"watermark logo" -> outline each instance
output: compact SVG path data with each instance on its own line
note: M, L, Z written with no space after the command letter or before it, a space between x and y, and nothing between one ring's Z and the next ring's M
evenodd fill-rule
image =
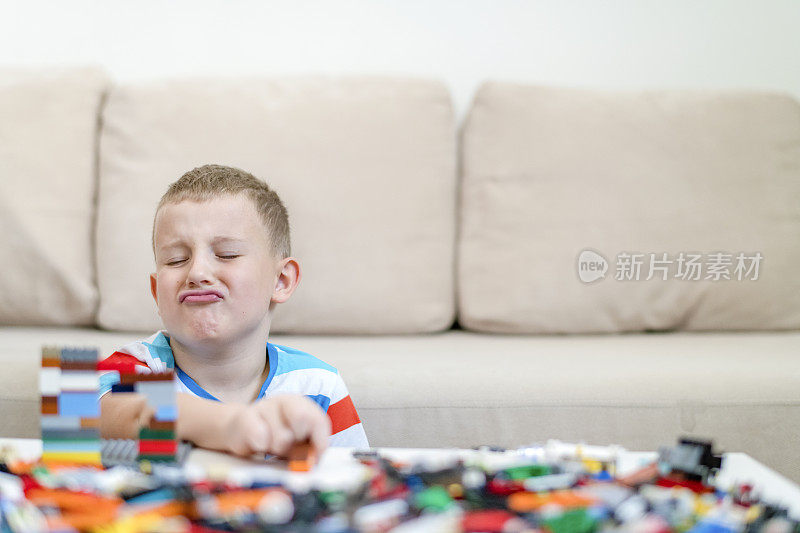
M655 278L664 281L671 279L686 281L755 281L759 278L761 264L764 258L760 252L738 252L734 253L722 252L705 253L686 252L670 255L665 252L638 253L634 252L621 252L616 255L613 278L617 281L648 281ZM579 279L586 284L605 278L609 265L608 261L599 253L590 249L584 249L579 253L577 265Z
M609 264L605 257L590 249L585 249L579 253L577 266L578 270L578 275L582 282L586 283L590 283L604 278L609 266Z

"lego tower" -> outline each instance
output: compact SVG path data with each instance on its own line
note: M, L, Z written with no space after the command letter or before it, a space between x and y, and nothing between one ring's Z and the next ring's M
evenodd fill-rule
M97 365L98 353L96 349L61 348L46 345L42 350L42 364L40 378L41 408L41 427L43 448L42 461L97 465L101 467L101 444L98 431L99 415L99 405L97 396L98 382Z

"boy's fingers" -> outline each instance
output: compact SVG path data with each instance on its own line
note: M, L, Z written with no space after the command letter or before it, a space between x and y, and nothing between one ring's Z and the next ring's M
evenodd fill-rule
M266 427L269 434L268 453L285 456L295 442L310 441L318 454L322 453L327 447L330 434L330 420L318 404L305 397L297 395L285 395L266 400L259 404L257 411Z
M322 411L317 404L304 397L301 401L292 401L290 400L285 403L283 412L286 422L292 429L296 441L304 441L308 439L317 421L315 416Z
M270 434L268 452L282 456L286 454L291 446L294 442L293 434L289 426L287 425L283 415L283 410L279 406L275 406L279 408L268 410L270 411L264 418Z
M328 415L313 402L306 414L310 429L309 433L307 436L319 456L327 448L331 431L331 423Z
M275 454L281 456L285 456L289 450L291 446L295 441L291 430L287 427L281 424L276 424L272 426L273 431L271 443L271 451Z
M296 411L287 413L286 421L289 426L290 427L296 441L302 441L307 439L310 433L312 424L306 413Z
M303 431L296 431L297 440L310 440L318 455L321 454L327 447L330 434L330 421L328 416L316 403L309 399L304 397L305 401L292 404L295 412L289 415L291 420L302 421Z
M265 452L269 445L269 431L263 422L259 417L253 417L253 426L244 429L247 436L246 442L250 449L248 453Z
M265 451L269 443L269 431L261 417L255 412L246 408L236 420L238 427L235 428L235 433L239 438L233 438L235 443L233 451L237 454L245 456L256 452Z
M314 424L309 439L317 452L318 456L324 452L328 445L330 433L330 422L327 416L324 414L324 420L320 423Z
M146 427L150 422L157 412L147 403L142 409L140 413L138 418L137 423L139 427Z

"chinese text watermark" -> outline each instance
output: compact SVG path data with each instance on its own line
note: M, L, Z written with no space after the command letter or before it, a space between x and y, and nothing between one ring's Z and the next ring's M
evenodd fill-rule
M621 252L616 255L616 261L613 267L614 279L618 281L634 281L658 279L665 281L671 279L686 281L721 281L725 280L746 281L758 281L763 255L759 252L736 252L730 253L721 251L709 253L681 252L671 255L665 252L650 252L646 253L628 252ZM580 252L577 262L578 277L586 284L605 278L610 266L608 260L600 253L590 249L585 249Z

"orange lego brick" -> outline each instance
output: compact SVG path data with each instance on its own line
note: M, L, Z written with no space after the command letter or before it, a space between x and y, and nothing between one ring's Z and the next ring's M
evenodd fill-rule
M55 396L41 396L41 414L46 415L58 415L58 398Z
M109 513L113 514L122 503L122 499L105 497L83 492L76 492L63 489L32 488L26 494L27 499L38 506L55 506L62 510L62 513Z
M521 513L531 512L539 509L546 505L554 504L566 509L590 506L596 502L595 499L582 495L570 490L556 491L546 493L519 492L508 496L507 506L514 511Z
M254 512L262 500L268 495L281 490L272 488L266 489L261 489L245 490L221 493L217 495L215 499L218 511L223 514L231 513L241 508L246 508Z
M288 464L287 466L290 471L301 472L306 472L311 470L316 462L316 453L309 441L299 443L295 443L290 450L288 456Z
M99 428L99 418L81 418L80 422L82 429L92 429Z

